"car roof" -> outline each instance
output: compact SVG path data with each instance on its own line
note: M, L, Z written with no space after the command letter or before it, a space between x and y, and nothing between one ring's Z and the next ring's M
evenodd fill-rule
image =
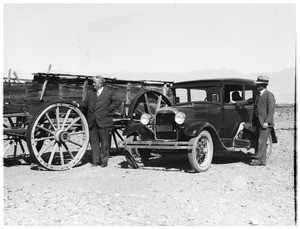
M247 79L243 78L218 78L216 79L207 79L195 80L189 81L175 82L172 87L175 88L188 87L195 88L193 87L210 86L221 86L225 84L239 84L253 86L257 85L255 83L254 85L254 80Z

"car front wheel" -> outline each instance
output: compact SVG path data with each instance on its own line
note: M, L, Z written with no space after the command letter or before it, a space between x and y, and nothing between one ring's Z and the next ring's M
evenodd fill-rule
M202 172L207 171L212 161L213 155L213 143L212 138L209 132L204 130L196 137L190 140L192 147L188 154L189 161L193 169L197 172Z

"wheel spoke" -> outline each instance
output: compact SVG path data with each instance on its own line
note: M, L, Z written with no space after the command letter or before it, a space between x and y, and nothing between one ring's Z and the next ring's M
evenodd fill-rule
M197 162L200 164L204 163L203 162L201 153L197 153L196 158Z
M34 139L34 142L38 142L41 141L54 139L54 136L48 136L50 137L45 137L37 139Z
M152 117L152 111L151 113L150 105L147 93L144 94L145 99L145 103L147 110L146 112L150 114Z
M18 141L23 154L25 153L25 150L22 142L20 138Z
M63 129L67 121L72 110L73 109L69 109L67 112L62 125L61 129Z
M161 106L162 99L162 95L158 96L158 99L155 112L156 114L157 112Z
M53 147L53 145L55 142L55 140L52 140L49 144L42 149L40 149L42 150L38 152L39 157L40 156L46 152L52 145Z
M49 130L49 129L44 128L43 126L37 125L36 127L45 131L53 135L54 135L54 132Z
M9 141L9 144L4 151L4 155L8 149L13 145L13 144L12 140L10 143Z
M59 146L59 150L60 154L61 164L64 165L64 160L62 148L63 147Z
M69 140L69 142L80 147L82 147L82 145L78 143L71 140Z
M60 125L59 112L59 106L57 106L56 111L56 116L57 124L57 128L60 129Z
M138 113L142 115L143 113L140 109L136 108L134 113L138 112Z
M65 148L72 158L72 159L76 158L74 156L70 151L68 147L64 141L63 143L62 143Z
M74 120L73 121L65 130L66 131L67 131L77 122L78 122L79 119L80 121L80 117L78 117Z
M69 133L70 136L82 134L85 134L87 132L83 131L77 131L79 132L75 132Z
M50 124L56 132L57 129L50 118L48 114L49 113L45 113L45 115Z
M9 117L7 118L11 126L12 127L16 126L15 125L13 122L11 117Z
M57 144L58 143L55 143L53 148L49 159L48 164L52 164L53 159L56 152Z

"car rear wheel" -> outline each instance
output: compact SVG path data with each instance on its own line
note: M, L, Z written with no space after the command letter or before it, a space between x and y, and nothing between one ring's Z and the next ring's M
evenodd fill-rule
M209 132L207 131L202 131L198 136L190 140L190 141L192 145L192 150L189 151L188 155L189 161L193 169L197 172L202 172L207 171L212 161L213 155L213 143L212 138Z

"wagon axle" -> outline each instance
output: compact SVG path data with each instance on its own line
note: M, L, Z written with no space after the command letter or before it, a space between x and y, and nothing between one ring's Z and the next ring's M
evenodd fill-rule
M67 132L63 130L57 130L55 134L54 135L55 137L54 138L58 143L67 142L70 140L70 134Z

